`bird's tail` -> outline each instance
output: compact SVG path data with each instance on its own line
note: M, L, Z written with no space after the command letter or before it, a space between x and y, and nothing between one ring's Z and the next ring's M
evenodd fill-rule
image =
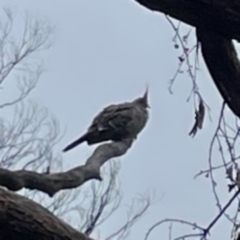
M84 134L83 136L73 142L63 149L63 152L69 151L70 150L83 142L87 140L87 134Z

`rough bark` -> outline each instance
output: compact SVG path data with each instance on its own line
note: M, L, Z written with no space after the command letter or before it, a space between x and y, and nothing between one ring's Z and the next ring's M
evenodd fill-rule
M14 240L80 240L92 240L92 239L81 233L76 230L66 223L61 220L57 218L49 211L33 201L9 191L0 188L0 240L7 240L5 239Z
M137 2L151 10L158 11L166 14L193 26L197 28L198 39L201 43L201 49L203 57L214 82L218 90L230 109L240 118L240 64L233 44L231 39L240 40L240 1L238 0L187 0L134 0Z
M85 164L64 172L48 174L44 173L39 173L31 171L21 170L16 171L12 171L4 169L0 169L0 185L5 187L10 190L15 191L21 190L23 188L38 190L48 194L49 196L53 196L57 192L64 189L68 189L75 188L80 186L89 180L94 179L101 180L100 171L101 166L107 161L112 158L120 156L126 153L131 146L133 141L134 140L124 140L120 142L114 142L98 146L91 156L87 160Z

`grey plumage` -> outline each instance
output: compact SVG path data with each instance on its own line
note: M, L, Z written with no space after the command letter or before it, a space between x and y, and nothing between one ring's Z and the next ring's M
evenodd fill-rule
M65 152L75 147L85 141L90 145L101 142L109 140L116 141L120 141L127 138L131 138L135 139L147 123L148 117L148 112L147 108L149 108L148 101L148 88L142 97L138 98L133 101L120 104L114 104L107 107L102 110L93 120L90 126L85 134L75 141L67 146L63 151Z

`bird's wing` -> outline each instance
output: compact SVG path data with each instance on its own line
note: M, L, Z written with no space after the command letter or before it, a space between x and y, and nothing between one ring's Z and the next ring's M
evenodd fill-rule
M133 105L130 103L122 103L124 104L112 105L111 105L103 109L94 119L90 127L89 126L89 131L98 129L97 130L101 131L109 129L117 129L121 128L127 124L128 122L132 120L132 115Z

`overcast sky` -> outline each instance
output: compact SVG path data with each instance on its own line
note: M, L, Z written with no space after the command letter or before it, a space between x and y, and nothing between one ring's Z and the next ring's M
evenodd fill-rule
M161 199L134 228L129 239L142 239L148 228L157 221L166 218L182 218L186 220L196 222L203 226L207 226L217 213L216 203L212 194L209 180L202 177L195 180L194 175L208 166L208 149L210 141L216 126L206 118L203 130L193 139L187 135L194 121L193 104L186 101L191 89L191 82L187 74L180 75L173 88L174 94L170 94L168 90L168 84L177 69L180 50L174 49L172 39L175 34L163 14L147 10L132 0L71 0L65 1L53 0L49 1L29 0L4 0L5 6L10 6L21 12L28 11L34 16L41 18L46 17L56 28L54 36L54 43L51 49L40 54L47 67L47 71L43 76L36 90L31 94L31 98L48 108L50 112L58 118L62 127L66 129L66 134L57 147L61 150L67 144L85 131L95 114L108 104L131 100L143 94L147 82L150 87L150 119L147 126L127 154L121 157L122 165L119 176L124 194L124 203L130 203L137 194L154 190ZM198 80L203 96L211 108L212 117L215 121L220 110L221 100L201 58L201 70L198 76ZM83 163L95 147L90 147L85 144L63 155L66 169ZM124 222L126 210L122 206L114 219L103 226L101 233L103 237L107 235ZM229 239L229 226L223 218L212 231L211 239ZM159 228L151 235L150 240L167 239L168 225ZM230 198L226 185L219 187L223 203ZM183 234L182 228L174 225L173 232ZM184 27L182 33L187 33L190 27Z

